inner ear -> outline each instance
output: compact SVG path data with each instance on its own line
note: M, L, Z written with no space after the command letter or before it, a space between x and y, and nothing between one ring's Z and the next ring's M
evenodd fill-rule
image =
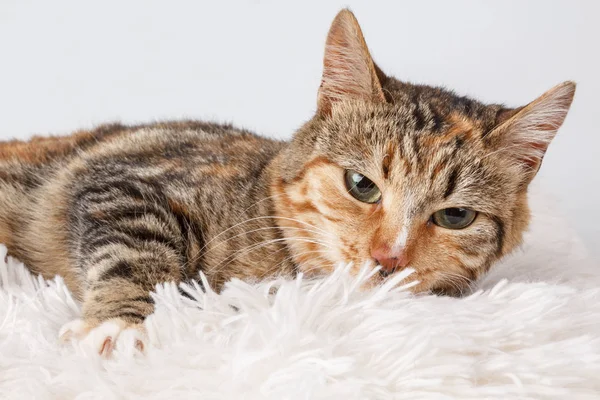
M497 127L485 136L485 140L491 147L493 152L507 154L521 166L530 180L539 168L544 155L550 143L563 123L572 102L575 91L575 84L571 82L565 82L551 89L527 105L519 108L499 111L497 118Z
M360 99L371 101L386 102L380 79L385 76L375 65L371 57L360 27L352 11L345 9L339 12L331 26L326 42L323 74L318 96L318 113L323 114L330 114L333 103L347 99Z

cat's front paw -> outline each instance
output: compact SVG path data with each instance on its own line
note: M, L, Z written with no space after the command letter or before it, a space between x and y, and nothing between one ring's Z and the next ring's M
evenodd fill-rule
M82 319L76 319L64 325L59 332L59 339L63 342L77 341L86 349L90 349L104 358L110 358L117 345L119 350L143 353L148 344L148 338L143 324L133 323L117 318L99 322L93 322Z

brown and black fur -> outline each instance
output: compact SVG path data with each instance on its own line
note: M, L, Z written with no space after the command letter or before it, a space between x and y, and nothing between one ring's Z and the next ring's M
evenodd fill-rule
M84 300L84 315L102 320L114 317L140 321L151 312L149 292L156 283L197 278L200 270L204 270L217 289L226 280L235 277L243 279L256 278L271 272L263 261L267 257L283 271L291 272L292 264L284 260L289 257L281 240L238 256L234 252L250 245L281 238L281 233L275 228L240 234L260 227L274 226L274 222L260 219L234 227L236 223L257 217L273 215L272 203L260 201L268 196L267 165L284 145L229 126L194 122L173 122L131 127L108 125L73 137L37 139L28 143L16 142L5 143L1 149L2 160L0 165L2 202L0 241L7 244L10 254L22 260L35 272L48 277L62 275L72 291Z
M328 37L317 114L298 131L291 142L270 140L230 126L197 122L172 122L135 126L108 125L69 136L8 142L0 145L0 242L7 244L10 254L24 261L33 271L49 278L59 274L83 304L83 318L91 327L112 318L137 325L154 310L150 292L158 282L196 280L201 270L218 290L229 278L256 279L274 275L331 271L338 262L353 261L356 268L371 260L372 248L400 246L421 283L414 290L459 294L520 242L528 223L527 186L538 169L547 146L566 116L575 89L572 83L561 84L525 107L514 109L479 102L439 88L405 83L385 75L372 61L355 17L346 9L336 17ZM346 169L358 170L378 185L384 195L378 204L364 204L350 196L342 180ZM466 207L479 212L472 226L457 232L432 225L431 214L446 207Z

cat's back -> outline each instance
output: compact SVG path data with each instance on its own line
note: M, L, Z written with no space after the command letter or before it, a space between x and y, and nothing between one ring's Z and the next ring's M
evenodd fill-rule
M8 164L19 164L33 166L41 166L46 165L58 160L64 159L72 155L79 149L85 149L97 145L105 139L109 137L125 133L128 127L118 124L110 124L101 126L92 130L82 130L66 136L36 136L28 140L13 140L0 142L0 165L6 166Z
M197 121L170 121L143 125L121 127L121 132L113 137L103 136L102 143L86 151L86 157L122 157L126 161L137 161L141 163L179 161L194 159L201 164L203 159L209 163L227 156L231 159L241 159L252 156L255 160L257 155L280 149L283 142L262 137L243 129L237 128L229 124L222 124Z
M192 187L211 181L219 187L212 187L213 191L226 185L254 178L263 170L285 145L285 142L266 138L228 124L209 123L200 121L178 121L174 122L160 122L152 124L129 127L124 127L124 131L111 137L104 137L100 143L79 153L76 162L81 168L95 170L98 176L131 175L142 176L166 188L174 185Z
M43 265L46 258L65 260L64 254L50 256L46 254L35 259L34 242L46 241L65 242L67 234L64 227L73 208L84 207L88 194L142 188L153 192L143 197L148 201L155 201L161 196L166 196L171 201L170 205L201 214L209 208L227 215L227 209L232 213L256 196L256 183L266 167L284 146L285 142L268 139L230 125L191 121L177 121L128 126L118 124L104 125L89 131L79 131L69 136L55 137L40 137L25 141L0 142L0 243L7 244L11 252L32 265ZM48 271L40 266L39 271ZM62 231L61 237L54 237Z
M228 124L211 123L199 121L170 121L139 125L106 124L91 130L82 130L66 136L37 136L27 141L15 140L0 142L0 180L6 184L12 181L16 184L23 180L35 180L66 166L77 159L132 166L153 164L157 166L168 164L176 166L192 168L194 164L224 164L232 160L257 162L269 158L282 147L283 142L263 138L245 130L236 128ZM28 182L34 186L36 182Z
M77 193L92 190L110 190L117 185L129 185L134 181L153 186L156 191L189 202L200 196L203 200L231 203L231 193L237 193L239 198L248 197L265 168L284 146L285 142L262 137L227 124L210 123L199 121L176 121L127 126L118 124L104 125L89 131L79 131L69 136L55 137L39 137L26 141L0 142L0 209L0 226L13 217L40 208L39 202L46 198L60 202L77 197Z

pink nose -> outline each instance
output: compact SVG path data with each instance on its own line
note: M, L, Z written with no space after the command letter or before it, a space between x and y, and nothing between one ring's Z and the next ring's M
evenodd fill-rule
M409 260L404 249L393 250L386 246L378 246L372 250L371 253L372 258L383 268L379 271L385 276L392 274L397 268L404 268L409 264Z

